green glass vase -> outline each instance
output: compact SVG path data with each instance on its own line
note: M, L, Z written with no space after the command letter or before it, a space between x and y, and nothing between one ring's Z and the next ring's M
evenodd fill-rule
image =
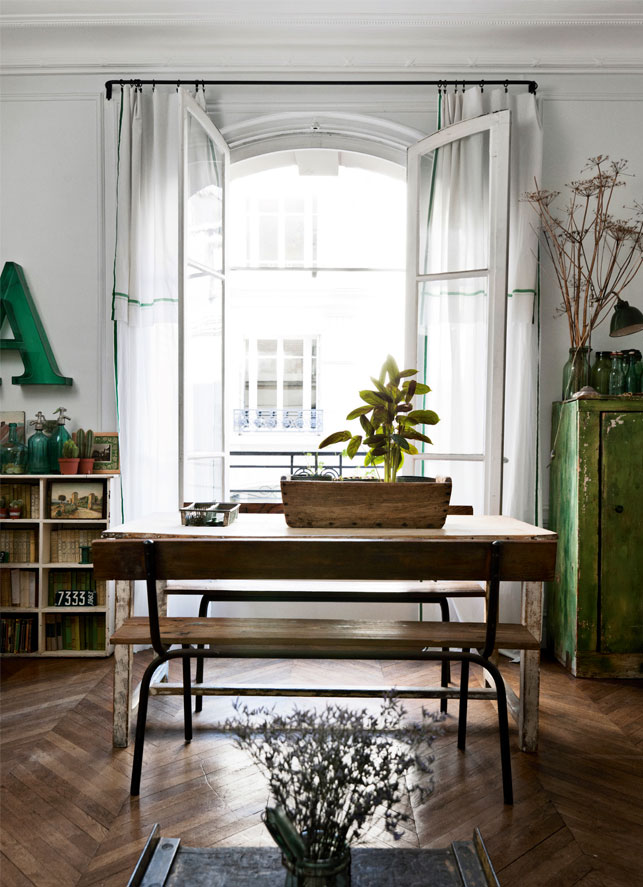
M282 861L287 871L285 883L285 887L350 887L351 881L351 861L350 848L346 847L344 851L329 859L317 860L305 859L294 861L282 855Z
M569 399L571 396L582 388L589 385L590 375L590 365L589 358L591 349L585 346L582 347L569 349L569 356L567 361L563 368L562 400Z

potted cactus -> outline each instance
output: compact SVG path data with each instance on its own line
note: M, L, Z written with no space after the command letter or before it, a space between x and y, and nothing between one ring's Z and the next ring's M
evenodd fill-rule
M15 519L20 518L22 513L23 499L13 499L9 504L9 517Z
M76 443L71 439L64 441L62 448L62 456L58 460L61 474L65 474L69 475L78 473L79 460L79 449Z
M79 452L80 461L78 470L80 474L90 474L93 470L94 459L92 455L94 439L94 434L91 429L84 431L81 427L76 433L75 437Z

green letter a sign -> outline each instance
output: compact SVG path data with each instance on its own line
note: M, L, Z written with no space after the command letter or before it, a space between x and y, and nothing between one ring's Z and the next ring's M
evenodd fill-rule
M14 339L0 338L0 350L18 350L24 364L25 372L20 376L12 377L12 383L23 385L72 385L72 378L62 376L59 370L37 310L32 298L21 266L13 262L5 262L0 279L0 332L6 316L13 332Z

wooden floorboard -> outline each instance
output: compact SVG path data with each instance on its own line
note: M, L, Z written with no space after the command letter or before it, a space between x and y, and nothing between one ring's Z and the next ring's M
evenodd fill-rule
M195 716L194 741L183 742L181 700L176 697L156 697L151 700L140 798L129 797L132 750L111 748L112 660L3 660L2 665L0 883L5 887L123 887L154 822L160 822L162 835L180 837L186 845L272 846L260 817L269 795L261 776L229 736L215 729L232 711L230 698L206 698L203 713ZM643 681L576 680L555 663L545 663L542 670L540 746L534 756L518 752L515 725L510 726L515 803L512 809L502 803L496 709L489 701L471 702L466 754L456 751L457 713L454 702L435 744L435 790L426 805L414 809L413 821L406 825L399 847L439 847L458 839L470 840L473 829L479 826L503 887L632 887L643 882ZM388 662L234 661L207 664L222 682L299 683L418 686L439 683L437 664ZM277 699L278 710L296 705L322 707L328 701ZM518 687L519 667L505 662L501 666L510 685ZM392 842L387 834L373 833L367 843L379 847ZM146 652L135 655L135 672L141 674L151 654ZM377 709L378 700L362 700L350 704ZM419 712L419 701L404 703L411 716ZM272 700L256 698L247 703L272 704Z

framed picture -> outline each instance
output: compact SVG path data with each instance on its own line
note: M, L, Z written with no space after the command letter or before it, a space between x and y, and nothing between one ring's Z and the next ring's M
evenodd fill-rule
M52 481L49 485L49 518L57 520L99 520L104 518L105 512L105 482L94 482L75 480L64 482Z
M26 434L25 433L25 412L21 411L0 411L0 444L7 443L9 436L9 427L10 423L16 423L17 427L17 435L20 442L25 443Z
M96 433L94 436L94 442L92 456L94 459L93 473L120 473L119 448L118 433L114 432L108 433Z

